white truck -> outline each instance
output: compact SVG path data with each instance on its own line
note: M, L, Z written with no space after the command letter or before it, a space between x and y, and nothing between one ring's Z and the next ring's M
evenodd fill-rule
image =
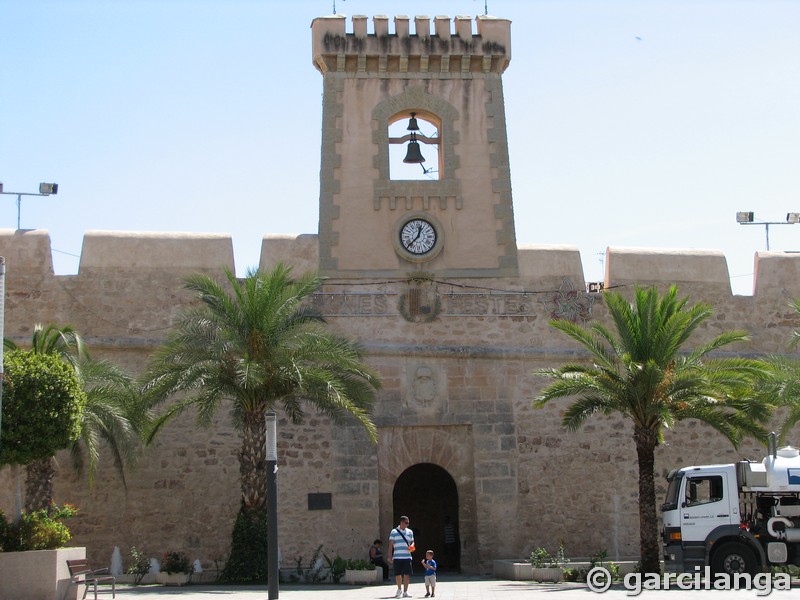
M768 444L768 455L760 462L741 461L735 464L692 466L674 470L667 476L668 488L665 502L662 506L664 528L663 533L665 570L672 573L695 572L698 566L702 573L707 565L713 573L757 573L772 565L800 564L800 450L791 446L778 448L773 433Z

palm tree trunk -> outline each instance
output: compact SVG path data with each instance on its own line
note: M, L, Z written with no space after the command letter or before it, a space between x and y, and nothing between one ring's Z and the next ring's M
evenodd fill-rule
M27 476L25 484L25 510L29 513L36 510L47 509L50 505L53 499L53 481L55 474L55 469L53 463L53 456L30 463L26 466L26 472Z
M267 539L266 480L266 459L265 450L266 430L264 413L260 411L250 411L245 416L242 431L242 447L239 455L242 502L232 534L230 554L221 577L221 581L234 582L248 582L266 579L268 558Z
M656 510L654 471L655 451L658 441L658 432L636 425L634 429L634 439L637 453L639 476L639 495L640 545L642 573L660 573L660 556L658 538L658 520Z
M266 460L265 451L266 431L264 414L259 411L250 411L244 418L242 449L239 455L242 498L242 505L245 511L254 511L265 514L266 509Z

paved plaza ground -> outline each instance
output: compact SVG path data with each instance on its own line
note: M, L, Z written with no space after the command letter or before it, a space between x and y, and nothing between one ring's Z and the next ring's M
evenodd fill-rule
M530 600L535 597L541 600L577 600L619 600L636 597L620 585L615 585L607 592L600 594L590 591L585 584L566 583L550 584L482 578L454 577L440 577L436 592L436 600ZM184 587L144 586L135 587L121 586L118 591L117 598L135 600L177 598L184 600L268 600L267 586L243 586L189 585ZM394 584L365 586L335 585L303 585L285 584L280 587L279 600L322 600L330 597L339 600L393 600L396 589ZM639 598L674 600L740 600L767 597L772 600L796 599L800 593L797 582L793 582L792 591L777 590L766 596L764 592L748 591L683 590L675 589L642 592ZM414 579L409 589L413 600L424 600L425 589L422 580ZM110 594L101 594L98 598L110 598Z

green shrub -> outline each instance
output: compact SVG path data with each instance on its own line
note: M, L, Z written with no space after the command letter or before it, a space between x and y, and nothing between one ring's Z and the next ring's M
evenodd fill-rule
M554 559L550 553L543 547L536 547L531 553L529 560L533 568L541 568L551 566L554 561Z
M563 577L564 581L570 582L574 582L578 581L580 574L578 569L574 568L565 568L563 571Z
M535 547L531 554L529 560L533 568L537 568L550 567L555 568L562 567L570 562L565 555L565 548L563 542L560 545L556 555L551 555L544 547Z
M220 581L227 583L239 583L262 582L267 581L267 565L268 561L267 542L267 519L266 512L246 511L241 507L233 529L230 555L220 576Z
M327 579L329 572L325 570L323 559L326 558L322 550L323 546L321 543L315 550L310 559L308 569L305 573L305 580L310 583L319 583Z
M590 570L597 566L605 568L610 574L612 579L616 580L620 578L620 566L611 561L607 560L607 550L603 550L598 552L590 558Z
M3 406L0 458L0 464L18 464L23 465L52 456L60 449L67 447L79 437L81 424L80 416L87 399L74 369L57 356L16 350L5 355L6 371L2 382Z
M346 565L346 569L353 570L375 570L376 565L365 559L349 559Z
M66 504L60 508L54 505L49 508L22 514L18 523L8 523L2 513L0 513L0 548L5 552L39 550L50 550L64 547L71 537L68 527L62 521L77 514L77 509L70 505Z
M334 583L338 583L341 579L348 567L348 561L337 555L332 559L323 553L330 575Z
M130 562L126 573L134 576L134 585L140 584L144 577L150 570L150 562L149 558L135 547L131 547L130 552Z

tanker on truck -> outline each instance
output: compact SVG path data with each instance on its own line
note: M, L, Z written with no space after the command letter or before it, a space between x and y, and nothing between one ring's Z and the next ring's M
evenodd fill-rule
M664 527L662 531L665 571L674 573L703 571L707 565L713 573L755 573L766 570L770 565L800 565L800 450L790 446L777 448L775 435L771 434L768 446L768 455L760 462L741 461L737 463L685 467L671 471L667 477L668 485L666 500L662 507Z

